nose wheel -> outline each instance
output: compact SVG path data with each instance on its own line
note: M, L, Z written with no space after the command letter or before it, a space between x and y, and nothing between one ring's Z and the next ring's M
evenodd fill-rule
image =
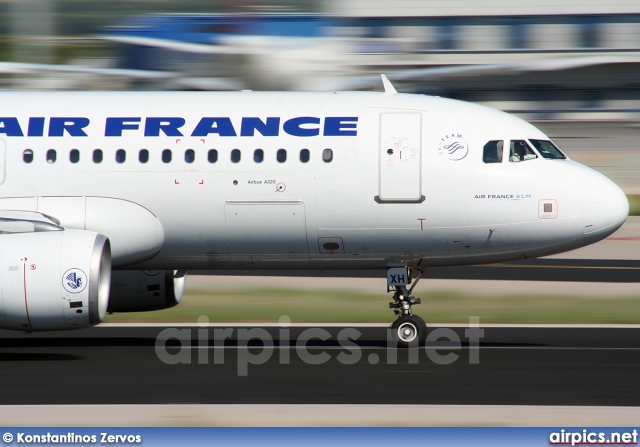
M410 295L419 279L419 276L414 282L413 286L408 289L407 287L412 281L408 269L404 268L390 268L387 272L387 292L394 292L393 299L395 300L389 304L389 308L393 309L397 319L391 324L392 336L397 343L399 347L417 346L421 342L425 340L427 332L427 327L425 321L420 317L413 314L412 305L421 304L421 300Z
M420 317L416 315L404 315L399 317L392 323L391 327L393 331L393 336L400 347L407 347L416 345L421 342L426 338L426 331L427 329L425 321Z

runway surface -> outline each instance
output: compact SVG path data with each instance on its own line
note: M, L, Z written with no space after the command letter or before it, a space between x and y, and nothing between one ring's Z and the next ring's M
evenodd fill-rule
M482 336L465 333L465 327L432 328L432 336L441 335L440 341L431 340L414 351L397 351L387 348L385 327L366 326L342 327L264 327L256 329L248 326L186 326L169 329L163 327L107 326L72 332L27 334L0 331L0 403L7 405L36 404L387 404L639 406L640 327L614 328L530 327L484 327ZM257 338L247 341L253 334L275 344L275 349L265 348ZM155 340L161 332L166 337L179 335L166 343ZM223 329L233 335L225 341L222 336ZM476 335L480 345L473 345Z
M501 280L507 278L511 280L536 281L595 282L622 283L640 283L640 260L601 260L579 259L557 259L541 258L541 259L474 266L434 267L427 270L423 278L442 279L470 279Z
M422 279L464 279L538 281L552 281L594 283L602 282L615 283L640 283L640 260L612 260L549 258L479 265L443 267L428 267ZM299 277L303 278L314 277L326 278L330 277L385 278L386 270L360 270L346 271L290 270L285 273L290 278ZM214 277L219 276L283 276L283 271L268 271L264 270L242 271L219 270L217 271L189 271L190 276L203 275ZM288 279L288 284L292 283L293 279Z

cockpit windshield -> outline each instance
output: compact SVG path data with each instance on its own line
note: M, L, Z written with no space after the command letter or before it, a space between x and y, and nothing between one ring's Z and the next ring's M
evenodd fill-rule
M541 140L529 139L531 143L544 159L565 159L567 158L551 141L545 140Z

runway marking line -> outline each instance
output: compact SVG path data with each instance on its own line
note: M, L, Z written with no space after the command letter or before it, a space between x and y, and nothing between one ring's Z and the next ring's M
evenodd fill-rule
M460 323L450 323L435 322L426 324L430 328L467 328L471 327L486 328L503 328L526 329L546 328L569 329L640 329L640 324L552 324L548 323L530 324L502 324L498 323L490 324L473 325ZM94 328L163 328L169 327L174 328L243 327L254 327L283 328L280 324L275 322L271 323L259 322L228 322L199 324L195 323L178 323L167 322L163 323L101 323ZM390 327L391 322L387 323L377 323L375 322L361 323L303 322L301 323L289 323L287 327L357 327L386 328Z
M640 241L640 237L617 237L613 238L606 238L606 240L621 241Z
M473 349L488 350L560 350L583 351L640 351L640 347L581 347L559 346L480 346L473 346ZM347 346L290 346L282 346L276 344L269 346L174 346L170 346L166 349L189 349L193 350L198 349L228 349L232 350L249 349L268 349L293 350L298 348L306 350L354 350L356 347L351 345ZM441 350L450 349L458 351L469 351L471 347L463 345L429 345L427 346L419 346L419 350ZM387 346L357 346L358 350L386 350Z
M474 267L491 267L495 268L499 267L504 268L526 268L561 269L587 269L610 270L640 270L640 267L620 267L598 266L588 266L566 265L536 265L528 264L524 265L506 264L487 264L483 265L478 265Z

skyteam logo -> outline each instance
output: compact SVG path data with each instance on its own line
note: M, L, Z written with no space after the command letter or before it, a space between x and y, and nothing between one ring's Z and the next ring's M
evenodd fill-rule
M66 271L63 276L62 283L65 290L70 293L76 294L82 292L86 288L87 282L87 276L81 269L73 268Z
M438 146L439 154L446 156L449 160L458 161L464 159L468 154L469 149L461 134L453 133L440 138Z

